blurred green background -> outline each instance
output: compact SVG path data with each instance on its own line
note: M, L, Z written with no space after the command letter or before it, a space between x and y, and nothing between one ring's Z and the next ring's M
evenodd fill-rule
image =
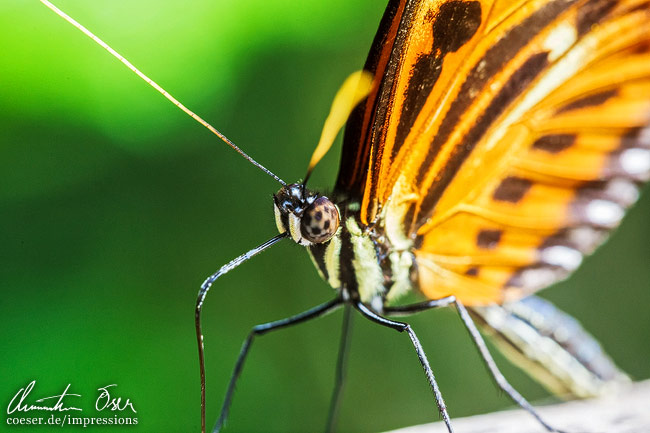
M116 395L130 398L139 413L137 431L189 432L199 430L199 380L193 323L194 300L201 281L221 265L276 233L270 198L279 185L245 162L83 35L36 1L4 0L0 5L0 283L0 400L3 412L16 390L37 379L34 396L56 395L71 383L70 391L84 395L82 406L90 416L98 386L116 383ZM57 4L112 45L147 74L288 182L301 178L333 96L345 76L362 66L383 10L384 2L336 0L303 2L194 0L186 2L57 0ZM621 367L637 379L650 378L650 223L650 196L646 193L611 240L569 280L542 293L579 319L599 339ZM341 317L341 312L257 340L239 385L226 432L303 432L323 429L332 385ZM212 290L204 309L210 425L215 420L239 347L252 325L292 315L331 298L333 292L319 279L303 248L284 242L224 277ZM438 419L432 397L407 337L356 318L340 430L354 432L384 430ZM411 319L424 344L453 417L511 407L511 403L496 390L453 311L436 311ZM546 392L498 355L505 374L525 396L537 401L549 398ZM330 187L336 174L339 146L314 173L312 186ZM3 416L1 431L48 431L48 427L7 426ZM122 431L114 426L93 431Z

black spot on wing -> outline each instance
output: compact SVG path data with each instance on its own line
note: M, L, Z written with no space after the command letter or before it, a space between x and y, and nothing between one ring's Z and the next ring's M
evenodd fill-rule
M481 7L479 2L451 1L442 5L438 13L434 18L432 28L433 38L432 49L430 53L419 56L412 70L408 88L405 93L400 120L397 130L395 152L399 149L409 132L439 77L441 72L444 58L448 53L455 52L472 38L481 24Z
M597 106L602 104L618 94L618 89L612 89L586 96L570 103L560 108L556 113L561 113L578 109L589 107Z
M621 148L637 147L642 148L646 148L650 149L650 126L645 126L647 127L632 128L624 135L622 137L620 145Z
M413 69L412 76L409 86L406 91L396 135L396 146L393 148L397 151L406 138L433 87L441 74L443 57L435 53L419 56Z
M568 148L574 144L577 136L570 134L550 134L541 137L536 140L533 144L533 148L544 151L550 153L558 153Z
M581 36L590 31L593 25L598 24L615 6L619 2L611 0L591 0L578 9L577 18L577 27L578 35Z
M501 238L502 234L502 230L481 230L477 236L476 242L478 247L485 249L492 249L496 248Z
M520 201L532 186L532 182L527 179L511 176L513 177L508 177L503 180L496 189L493 194L493 199L497 201L503 201L512 203L516 203Z
M479 1L450 1L441 5L440 10L435 19L433 25L434 49L438 49L442 52L447 53L456 51L471 39L479 28L481 21L481 6Z
M477 276L479 272L479 269L476 267L471 267L466 270L465 275L470 276Z

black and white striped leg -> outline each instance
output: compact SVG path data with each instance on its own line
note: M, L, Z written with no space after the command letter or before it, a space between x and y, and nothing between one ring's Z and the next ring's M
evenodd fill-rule
M463 304L458 301L454 296L450 296L436 300L427 301L420 303L396 307L390 307L385 309L386 314L402 316L413 314L434 308L442 307L454 304L465 327L468 331L484 362L497 385L500 388L519 406L527 411L547 430L551 432L563 433L546 423L528 401L517 391L508 382L500 371L489 351L480 333Z
M402 332L406 332L410 338L434 395L438 409L447 427L448 433L453 433L453 429L450 420L443 398L428 360L421 344L415 333L412 329L409 324L388 319L377 314L360 302L356 302L354 306L361 314L370 320L383 326Z
M456 302L455 296L448 296L440 299L424 301L424 302L401 306L389 307L384 308L384 313L391 316L407 316L432 309L437 308L446 307Z
M350 341L351 325L351 314L352 310L350 305L346 304L344 308L344 312L339 346L335 377L335 381L334 388L332 393L325 432L328 433L333 433L336 429L345 382Z
M260 336L272 331L301 323L324 315L333 311L343 305L343 299L339 297L338 298L291 317L268 323L258 325L253 328L244 342L234 368L224 400L221 410L219 418L213 430L214 433L219 432L226 421L237 381L241 374L246 357L256 336Z

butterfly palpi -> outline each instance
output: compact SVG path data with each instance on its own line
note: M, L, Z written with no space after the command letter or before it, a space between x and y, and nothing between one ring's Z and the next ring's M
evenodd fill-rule
M411 325L393 318L449 305L455 308L498 386L549 431L555 431L507 381L498 370L471 316L547 373L553 389L579 396L598 394L601 384L626 380L597 346L587 355L576 348L595 343L578 325L543 301L529 295L569 276L622 220L626 209L637 200L639 185L650 178L650 2L637 0L544 0L496 1L390 0L362 73L352 75L337 95L321 139L302 182L288 184L267 170L165 92L166 96L282 185L272 200L279 234L222 267L202 284L197 301L195 319L201 371L202 428L205 432L205 371L200 311L208 291L217 278L286 237L306 248L322 277L336 292L332 300L293 317L256 326L245 341L232 376L215 430L220 430L226 420L236 384L253 340L258 336L344 308L344 332L352 309L371 321L409 337L449 433L453 431L444 400L424 350ZM309 175L346 122L339 174L332 192L327 197L306 187ZM524 338L524 328L555 344L574 364L534 357L535 340ZM327 430L334 430L341 382L336 382ZM425 299L415 304L399 304L402 296L415 290ZM557 370L581 368L580 379L558 375ZM341 378L346 348L344 333L337 370ZM563 342L553 333L560 328L571 333Z

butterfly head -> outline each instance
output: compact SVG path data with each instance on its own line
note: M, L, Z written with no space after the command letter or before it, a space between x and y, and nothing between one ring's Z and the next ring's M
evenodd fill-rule
M335 204L326 197L307 189L301 184L290 184L282 187L274 196L274 208L276 224L280 233L288 232L296 243L306 246L325 242L332 238L338 229L340 220L339 211Z

